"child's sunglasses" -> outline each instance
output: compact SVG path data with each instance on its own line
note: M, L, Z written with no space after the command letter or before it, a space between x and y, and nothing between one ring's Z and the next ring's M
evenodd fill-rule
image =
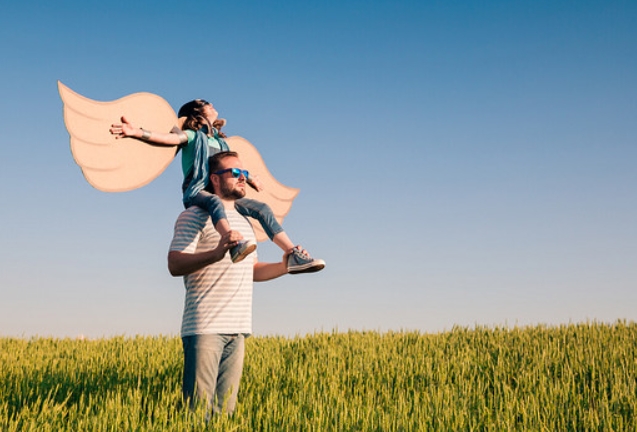
M227 172L231 172L233 178L239 178L243 173L243 175L246 179L249 177L249 173L247 170L243 170L238 168L228 168L226 169L214 172L213 174L219 175L223 174Z

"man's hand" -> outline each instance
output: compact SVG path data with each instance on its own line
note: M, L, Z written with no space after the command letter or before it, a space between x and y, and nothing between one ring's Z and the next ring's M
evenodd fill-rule
M291 253L296 249L309 256L309 253L300 245L298 245L288 250L284 253L282 262L286 264L287 265L288 258Z
M193 273L209 265L222 260L229 249L237 244L243 237L240 232L232 230L222 235L218 244L214 249L204 252L188 253L176 251L170 251L168 257L168 268L172 276L182 276Z
M231 248L239 243L239 241L243 240L243 237L239 231L230 230L226 233L222 235L217 248L224 252L223 253L222 256Z

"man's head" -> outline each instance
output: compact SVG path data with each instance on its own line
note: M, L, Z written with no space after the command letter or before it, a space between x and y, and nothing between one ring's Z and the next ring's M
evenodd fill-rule
M247 171L245 171L237 153L230 151L218 153L209 158L209 163L210 181L207 190L218 195L222 199L234 200L245 197L246 191Z

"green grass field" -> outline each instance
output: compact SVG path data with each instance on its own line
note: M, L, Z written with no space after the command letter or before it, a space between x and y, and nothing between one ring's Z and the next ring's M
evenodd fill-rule
M637 323L619 322L611 324L589 323L556 327L492 328L457 328L437 335L408 332L370 332L324 333L293 338L255 337L248 339L246 364L237 411L233 417L219 416L206 423L204 412L193 413L182 407L180 389L182 362L181 343L178 337L148 337L83 340L36 338L29 340L0 337L0 431L196 431L200 430L257 431L637 431Z

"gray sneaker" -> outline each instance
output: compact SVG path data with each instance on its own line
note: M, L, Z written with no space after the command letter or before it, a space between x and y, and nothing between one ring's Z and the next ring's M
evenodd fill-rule
M325 261L319 259L315 259L306 254L299 248L295 247L292 252L288 257L287 268L289 274L310 273L320 271L325 267Z
M248 255L256 250L257 246L255 242L248 240L244 240L246 241L241 241L235 246L230 249L231 258L233 263L237 263L241 261Z

